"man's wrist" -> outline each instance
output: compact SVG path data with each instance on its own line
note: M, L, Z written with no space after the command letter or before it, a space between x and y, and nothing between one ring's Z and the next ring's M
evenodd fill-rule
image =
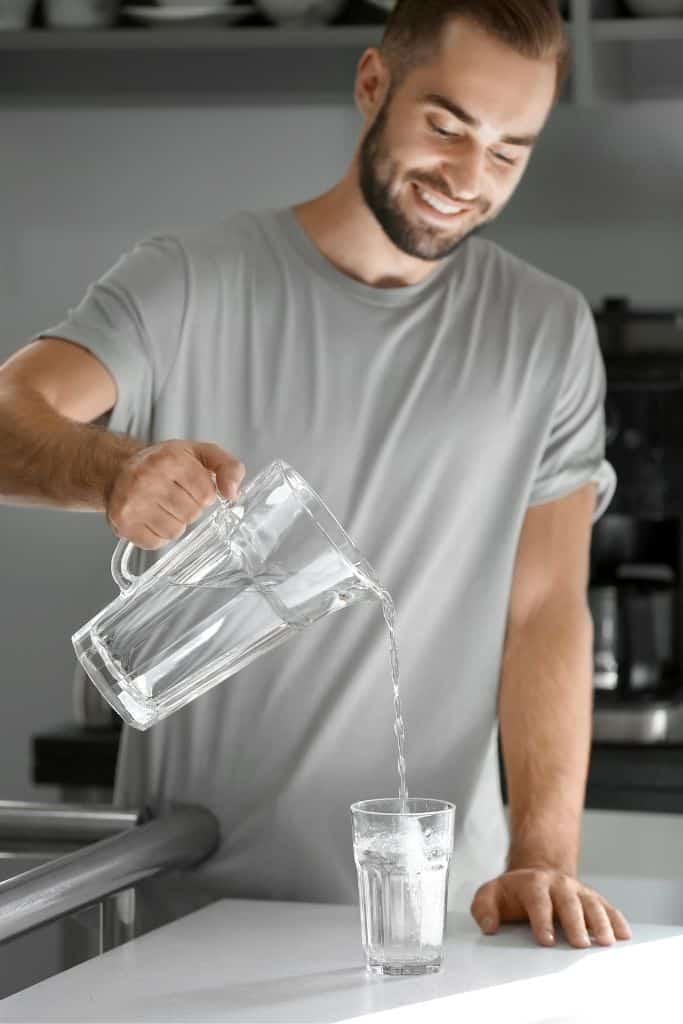
M577 873L580 850L581 816L566 809L562 814L548 812L522 815L515 820L514 815L511 824L511 835L507 860L508 870L531 868L560 871L572 875Z
M532 850L522 851L510 849L506 863L506 871L529 869L544 871L557 871L572 876L576 876L578 872L578 859L565 855L550 855L546 853Z
M132 438L117 434L101 428L93 428L91 455L92 461L92 479L101 509L106 512L112 490L122 467L129 458L145 445Z

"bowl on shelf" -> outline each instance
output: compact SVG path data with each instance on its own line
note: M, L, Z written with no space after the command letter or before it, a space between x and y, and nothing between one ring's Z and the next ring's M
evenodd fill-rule
M277 24L292 27L321 25L332 21L342 10L346 6L347 0L257 0L257 5L261 12Z
M115 20L118 6L118 0L42 0L43 14L45 25L50 28L104 28L113 25Z
M632 14L642 17L673 17L683 15L683 0L625 0L625 5Z
M26 29L30 24L36 0L0 0L0 31L9 30Z
M205 9L213 5L205 0L156 0L156 6L161 8L181 9L189 14L196 8ZM219 1L212 6L220 7L222 2ZM228 0L224 0L223 6L228 6ZM145 1L149 4L149 0Z

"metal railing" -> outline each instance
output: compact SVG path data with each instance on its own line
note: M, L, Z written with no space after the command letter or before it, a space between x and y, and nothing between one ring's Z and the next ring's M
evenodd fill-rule
M14 854L23 857L27 854L41 855L45 849L65 852L91 842L107 838L140 823L149 817L148 813L134 810L116 810L111 805L75 804L55 804L0 800L0 856L10 857Z
M136 883L164 872L196 865L210 855L218 845L219 833L217 821L209 811L196 806L180 805L167 815L154 819L145 811L117 811L110 807L34 804L0 800L0 848L26 849L28 841L33 849L39 843L86 844L0 883L0 942L4 942L86 907L105 901L104 906L114 907L125 938L131 938L134 930L134 887Z

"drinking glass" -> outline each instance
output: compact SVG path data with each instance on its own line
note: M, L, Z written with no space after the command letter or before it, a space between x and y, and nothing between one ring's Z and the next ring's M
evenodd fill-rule
M453 847L455 806L447 801L409 797L366 800L351 805L355 862L357 867L362 938L368 972L381 975L415 975L436 972L442 968L449 867Z

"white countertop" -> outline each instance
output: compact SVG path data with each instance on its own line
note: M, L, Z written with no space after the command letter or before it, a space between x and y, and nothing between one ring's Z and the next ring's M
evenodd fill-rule
M449 915L446 964L443 973L419 978L378 978L364 972L357 907L225 899L0 1001L0 1021L172 1022L329 1022L371 1018L383 1022L474 1022L499 1019L506 1024L563 1024L600 1020L601 1024L644 1019L653 1022L683 1021L683 926L635 924L633 941L612 947L574 950L562 943L551 949L538 948L525 926L508 926L496 937L483 937L467 914Z

